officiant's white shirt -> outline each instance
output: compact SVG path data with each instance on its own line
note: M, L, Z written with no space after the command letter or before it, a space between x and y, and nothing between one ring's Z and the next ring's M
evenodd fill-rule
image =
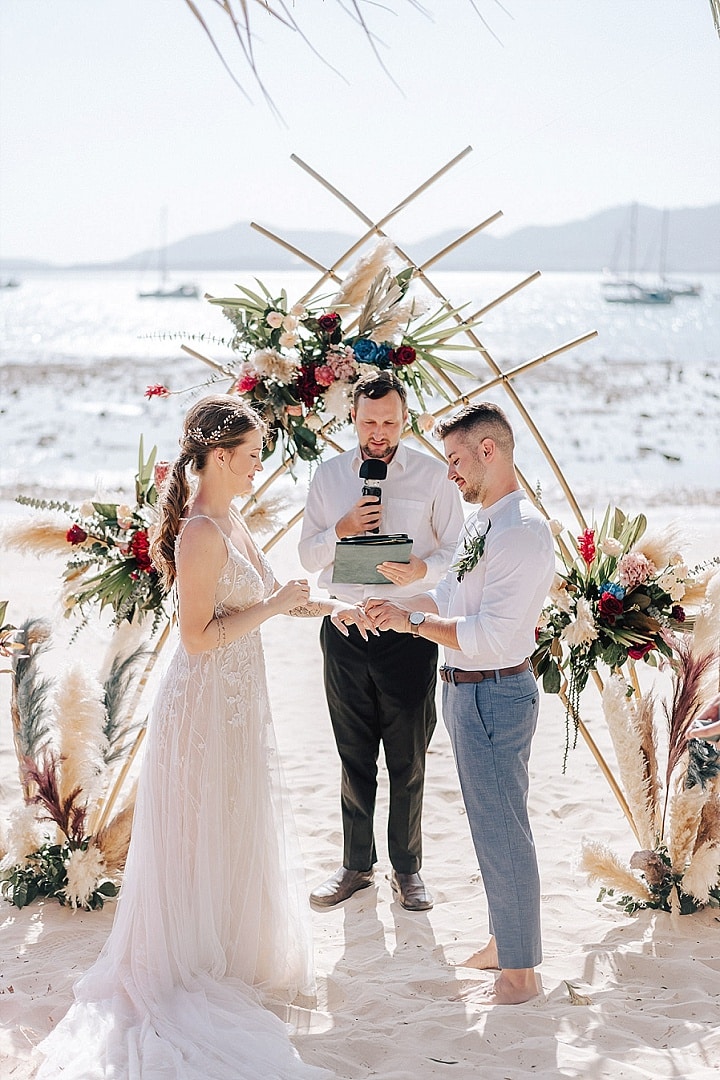
M401 442L388 468L387 478L377 485L382 489L380 533L407 533L413 541L413 554L427 563L426 577L407 586L384 584L360 585L332 583L332 571L337 540L335 525L360 499L364 481L358 476L363 457L358 446L324 462L318 467L310 487L304 515L298 555L304 568L310 572L320 571L318 585L345 602L356 603L373 596L402 599L428 590L438 582L449 566L464 520L462 504L456 487L447 477L447 467L440 461Z
M445 664L467 670L488 670L515 666L531 655L535 647L535 630L542 607L555 573L554 543L549 526L522 491L514 491L487 508L481 508L468 518L452 562L462 554L466 536L486 533L484 553L475 567L458 582L456 571L450 570L431 593L442 617L457 618L457 635L460 651L445 648Z

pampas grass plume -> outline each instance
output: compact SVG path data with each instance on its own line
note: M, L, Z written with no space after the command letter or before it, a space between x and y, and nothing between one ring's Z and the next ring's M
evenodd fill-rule
M692 645L693 655L700 655L707 652L716 651L720 640L720 571L716 570L707 583L705 593L705 606L695 619Z
M282 516L288 504L283 496L272 496L264 498L261 502L254 502L250 508L243 513L243 519L252 533L265 533L277 531L282 525Z
M709 790L703 790L698 786L688 789L683 788L681 779L676 785L670 804L670 818L668 851L673 871L677 873L683 873L691 857L698 833L703 807L710 794Z
M103 687L91 673L80 663L76 662L70 666L59 680L56 692L55 711L58 736L58 749L62 760L60 782L60 794L62 799L75 789L81 788L83 800L90 806L96 801L100 793L102 771L104 767L104 755L107 745L104 729L106 716Z
M37 555L55 554L59 553L67 554L70 546L66 537L68 526L67 522L63 524L52 518L43 518L30 521L19 520L11 523L0 529L0 545L23 552L31 551Z
M645 884L638 879L629 868L623 865L617 856L606 845L593 841L583 843L580 867L592 882L598 882L619 892L623 895L629 895L640 902L648 902L652 900L652 894Z
M720 876L720 848L716 843L706 842L696 850L682 879L681 887L684 892L694 897L703 904L707 904L710 899L710 889L717 886Z
M628 804L639 835L640 841L644 848L651 849L655 841L655 819L654 808L649 799L649 786L640 736L634 725L634 706L627 696L625 680L619 676L612 675L606 682L602 696L603 709L617 758L620 774Z
M333 306L355 308L363 304L370 285L387 264L388 260L394 249L391 241L386 239L381 241L366 255L359 259L349 272L339 291L333 298L331 302Z
M686 539L680 526L676 523L672 523L663 529L655 533L648 533L641 537L631 550L636 553L642 553L660 570L666 567L670 564L672 557L686 545Z

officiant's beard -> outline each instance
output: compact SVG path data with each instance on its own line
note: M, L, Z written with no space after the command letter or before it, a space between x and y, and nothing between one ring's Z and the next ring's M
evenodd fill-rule
M383 460L388 463L393 459L398 447L398 443L392 445L388 443L382 444L379 446L374 446L370 443L360 446L360 448L363 459L370 459Z

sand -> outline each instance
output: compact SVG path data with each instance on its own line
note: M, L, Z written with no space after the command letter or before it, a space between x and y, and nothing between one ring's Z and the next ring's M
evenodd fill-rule
M313 913L318 999L316 1010L290 1009L295 1044L306 1061L328 1067L347 1080L421 1080L475 1077L491 1080L559 1077L708 1080L720 1070L720 912L711 908L687 917L647 911L629 917L610 901L596 902L598 886L589 886L578 865L583 838L602 839L626 859L638 845L585 744L579 743L563 776L564 712L559 700L544 695L532 758L530 808L541 869L545 960L540 970L543 996L523 1006L487 1008L476 1001L489 976L454 966L486 940L486 907L446 731L440 723L429 752L424 820L425 850L423 877L436 898L430 912L409 914L393 900L383 831L387 802L386 776L382 770L378 811L376 884L334 910ZM339 765L323 695L317 621L279 617L265 624L264 636L277 734L311 889L340 864ZM0 901L0 1057L2 1078L30 1080L37 1066L34 1047L69 1007L72 981L94 961L112 922L113 903L100 912L74 912L49 901L18 910ZM59 671L70 652L98 669L108 633L91 627L69 648L69 629L53 606L62 561L4 552L0 554L3 581L0 594L11 601L9 615L15 623L30 615L52 615L58 623L55 648L48 658L48 671ZM3 819L20 797L8 718L9 678L0 678L0 809ZM698 559L720 551L720 507L692 508L697 535L691 554ZM614 759L594 688L583 696L582 714L610 763ZM298 573L293 533L270 553L279 579ZM590 1000L588 1004L572 1004L566 983ZM663 509L662 520L689 513Z

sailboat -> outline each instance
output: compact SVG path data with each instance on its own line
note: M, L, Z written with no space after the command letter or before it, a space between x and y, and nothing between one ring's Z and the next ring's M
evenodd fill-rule
M616 276L610 280L605 281L602 286L605 301L609 303L634 304L670 304L673 300L674 293L661 282L656 286L648 286L637 281L634 276L635 270L635 256L637 221L637 204L633 204L631 208L629 236L628 278L621 278Z
M702 293L702 284L669 279L666 275L666 270L669 224L669 212L666 208L663 213L661 228L660 259L660 279L664 288L668 289L674 296L684 296L699 297Z
M161 242L158 251L159 275L160 280L157 289L150 291L139 291L137 295L141 298L166 299L198 299L200 295L198 285L191 283L186 283L175 286L168 284L167 257L167 208L163 208L161 216Z

